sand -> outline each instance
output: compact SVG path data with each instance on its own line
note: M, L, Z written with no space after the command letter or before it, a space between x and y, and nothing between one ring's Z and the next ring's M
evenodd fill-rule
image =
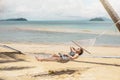
M4 44L7 45L23 52L25 54L17 54L13 53L9 54L8 53L4 54L0 53L0 80L120 80L120 58L114 58L115 56L120 56L120 47L112 47L102 46L88 47L87 50L88 50L93 54L89 54L85 53L77 59L74 61L70 61L66 63L52 62L38 62L34 57L34 55L37 55L41 53L48 54L56 54L59 52L64 53L68 53L69 51L69 47L72 46L76 47L75 45L61 44L42 44L20 43L8 43ZM111 57L111 58L101 58L104 56ZM3 52L3 49L0 49L0 52ZM114 56L113 59L112 56L113 56Z

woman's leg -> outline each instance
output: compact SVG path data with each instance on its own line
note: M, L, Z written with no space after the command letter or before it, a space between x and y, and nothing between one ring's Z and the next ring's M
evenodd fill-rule
M36 56L34 57L38 60L36 61L55 61L60 60L60 57L59 56L55 56L53 55L52 57L46 58L40 58Z
M52 57L59 57L57 54L53 54Z

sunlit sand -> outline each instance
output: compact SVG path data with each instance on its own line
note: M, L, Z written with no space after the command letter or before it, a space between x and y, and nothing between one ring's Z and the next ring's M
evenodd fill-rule
M101 58L101 56L120 56L119 51L120 53L120 47L108 47L100 46L92 47L89 49L88 50L93 54L89 54L85 53L77 59L74 61L70 61L66 63L52 62L39 62L35 59L34 55L39 55L40 53L51 54L58 54L58 52L67 53L69 52L69 47L72 46L76 47L75 45L57 44L26 44L14 43L10 43L8 44L4 44L7 45L21 51L24 54L10 53L9 53L10 51L7 53L0 53L0 79L3 80L57 80L55 79L60 80L119 80L120 78L119 73L120 75L120 59L118 58ZM3 52L3 49L0 48L0 52ZM98 57L95 57L96 56Z

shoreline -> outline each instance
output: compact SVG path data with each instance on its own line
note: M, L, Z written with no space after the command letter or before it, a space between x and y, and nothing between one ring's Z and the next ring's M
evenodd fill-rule
M4 44L0 44L1 45L6 45L14 48L21 51L26 52L32 51L33 53L34 51L37 52L38 51L38 53L41 52L53 53L54 52L59 53L59 51L66 52L64 53L69 52L69 48L72 46L77 48L79 46L76 46L76 45L72 43L73 44L62 44L56 43L58 44L54 43L56 44L51 43L47 44L49 43L38 43L40 44L36 43L2 43ZM117 46L89 46L87 47L83 47L86 49L89 51L89 50L94 53L101 53L102 51L102 54L104 50L105 52L106 50L107 54L109 53L110 54L117 54L117 51L120 51L120 50L117 49L120 49L120 45L119 47ZM37 51L35 51L36 49Z
M37 44L44 45L64 45L68 46L66 45L71 46L75 46L74 42L73 44L72 42L73 41L69 42L64 43L66 42L60 42L62 43L58 42L60 43L56 42L52 43L54 42L50 43L49 41L48 43L44 42L46 43L39 42L33 43L35 42L1 42L0 45L14 44L19 44L17 45L22 44L24 44L29 45L27 44L35 45L39 45ZM100 44L102 45L98 45L88 46L89 47L120 47L120 45L104 45ZM77 46L76 45L76 47L77 47Z

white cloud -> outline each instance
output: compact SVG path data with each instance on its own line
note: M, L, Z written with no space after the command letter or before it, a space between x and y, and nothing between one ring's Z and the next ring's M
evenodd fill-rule
M0 12L2 12L4 7L3 5L3 1L1 0L0 1Z
M32 19L36 20L47 19L72 19L85 18L89 18L99 16L108 16L108 15L105 10L102 6L102 5L99 0L2 0L4 5L1 5L5 7L4 12L0 14L1 18L21 17L24 17L32 20ZM109 0L109 1L117 12L120 13L120 9L119 6L120 1L118 0Z

